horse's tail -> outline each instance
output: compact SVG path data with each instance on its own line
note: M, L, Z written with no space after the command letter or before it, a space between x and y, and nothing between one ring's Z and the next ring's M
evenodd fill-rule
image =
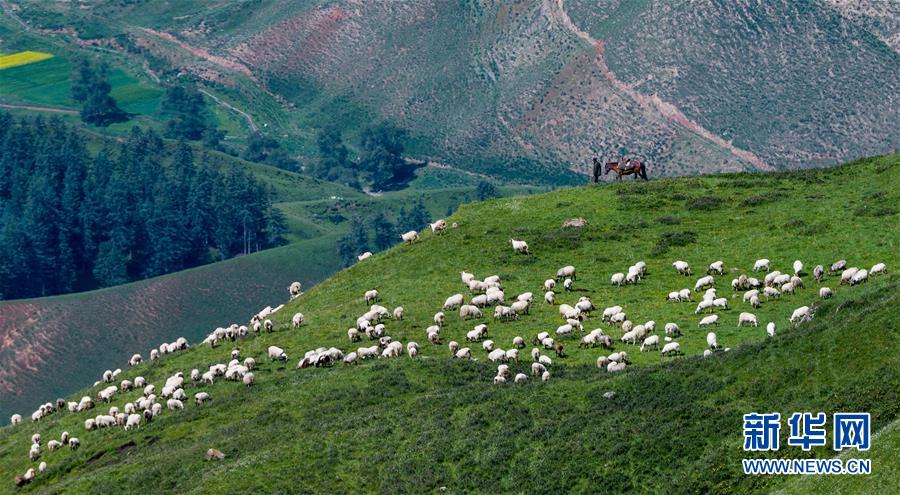
M644 163L645 164L641 164L639 171L639 172L641 176L644 180L648 180L647 174L646 171L646 164Z

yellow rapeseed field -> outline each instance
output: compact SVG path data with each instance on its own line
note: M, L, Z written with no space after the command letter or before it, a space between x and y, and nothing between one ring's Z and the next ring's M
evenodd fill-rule
M25 51L0 57L0 70L32 63L54 57L53 55L46 53L31 51Z

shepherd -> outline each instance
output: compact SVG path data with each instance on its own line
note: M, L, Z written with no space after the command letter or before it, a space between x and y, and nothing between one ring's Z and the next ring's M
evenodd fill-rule
M622 176L634 174L635 179L640 178L648 180L646 169L646 163L635 160L627 160L620 165L620 162L606 162L604 169L604 176L611 171L615 171L617 175L616 180L622 180ZM599 182L601 163L595 156L593 159L593 183Z

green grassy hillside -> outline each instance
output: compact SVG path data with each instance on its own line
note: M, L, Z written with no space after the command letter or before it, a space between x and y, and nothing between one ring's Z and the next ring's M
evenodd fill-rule
M12 492L12 477L38 464L27 459L30 434L40 432L47 441L66 429L81 439L82 449L43 453L49 469L21 491L49 493L112 492L436 492L445 485L449 491L558 493L574 492L739 493L792 487L785 478L746 477L740 474L741 415L751 411L869 411L876 431L900 417L900 342L896 317L900 285L895 272L900 234L896 229L900 160L895 154L831 169L775 174L742 174L570 189L526 198L514 197L463 207L448 220L460 225L439 238L426 231L418 244L398 246L341 272L307 292L275 316L276 332L217 347L202 346L127 370L120 379L142 375L159 388L167 375L228 361L232 346L260 361L254 388L220 380L212 385L185 385L189 396L202 389L214 398L202 407L186 401L185 411L168 412L135 430L84 431L83 420L107 410L105 404L87 413L58 412L39 422L0 429L0 489ZM478 343L471 344L476 361L450 359L446 345L483 320L463 322L449 313L441 347L425 343L424 329L447 295L465 291L459 280L459 270L501 277L507 295L539 290L541 282L567 263L579 269L575 293L558 292L558 302L572 302L588 294L599 308L620 303L633 321L677 322L685 332L679 340L685 356L669 358L618 343L615 350L627 350L633 363L624 373L610 374L594 365L600 349L579 349L574 339L564 339L567 357L554 359L549 383L493 385L495 370ZM840 286L835 275L824 280L836 296L823 302L810 275L805 276L807 287L751 310L727 283L763 256L772 260L772 268L787 272L795 258L803 260L807 269L842 258L859 267L885 261L888 273L857 287ZM406 319L386 322L388 334L404 343L412 339L422 344L422 355L321 369L294 369L304 352L319 346L358 347L347 343L346 330L367 308L362 293L374 286L381 292L380 305L406 307ZM708 262L723 259L728 273L715 284L732 308L720 313L719 343L732 351L702 359L706 330L698 329L693 303L665 303L665 293L692 285L695 278L679 276L670 265L675 258L689 261L698 273ZM501 323L485 318L496 346L508 348L513 336L554 330L560 323L556 308L539 302L517 322ZM637 286L611 287L608 276L639 260L647 261L647 275ZM894 472L875 463L875 473L849 493L897 485ZM813 320L793 327L787 321L794 308L804 305L817 309ZM779 457L832 456L830 449L781 449ZM737 328L737 313L750 310L759 315L760 328ZM268 345L282 346L290 357L287 363L271 362L264 356ZM517 256L508 245L510 236L527 240L533 254ZM587 228L561 230L562 220L578 215L589 220ZM584 325L620 337L595 314ZM300 330L289 329L289 318L301 310L308 321ZM204 462L203 454L213 446L227 455L223 461ZM528 372L527 346L513 372ZM260 283L283 291L280 279L260 277ZM777 337L766 338L764 324L776 322ZM115 396L119 408L139 391ZM122 352L116 365L124 367L129 353ZM830 486L809 486L810 490L827 493ZM892 433L883 445L890 459ZM37 389L42 401L56 398ZM97 387L72 395L96 394Z

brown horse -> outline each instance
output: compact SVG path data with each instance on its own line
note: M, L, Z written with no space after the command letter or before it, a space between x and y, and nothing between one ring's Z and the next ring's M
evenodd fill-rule
M634 175L636 179L641 178L648 181L646 170L646 163L635 161L631 161L632 167L628 168L619 165L619 162L609 162L605 164L604 175L608 174L611 171L615 171L617 175L616 180L622 180L622 175ZM601 163L595 158L594 161L593 182L598 183L599 179Z

